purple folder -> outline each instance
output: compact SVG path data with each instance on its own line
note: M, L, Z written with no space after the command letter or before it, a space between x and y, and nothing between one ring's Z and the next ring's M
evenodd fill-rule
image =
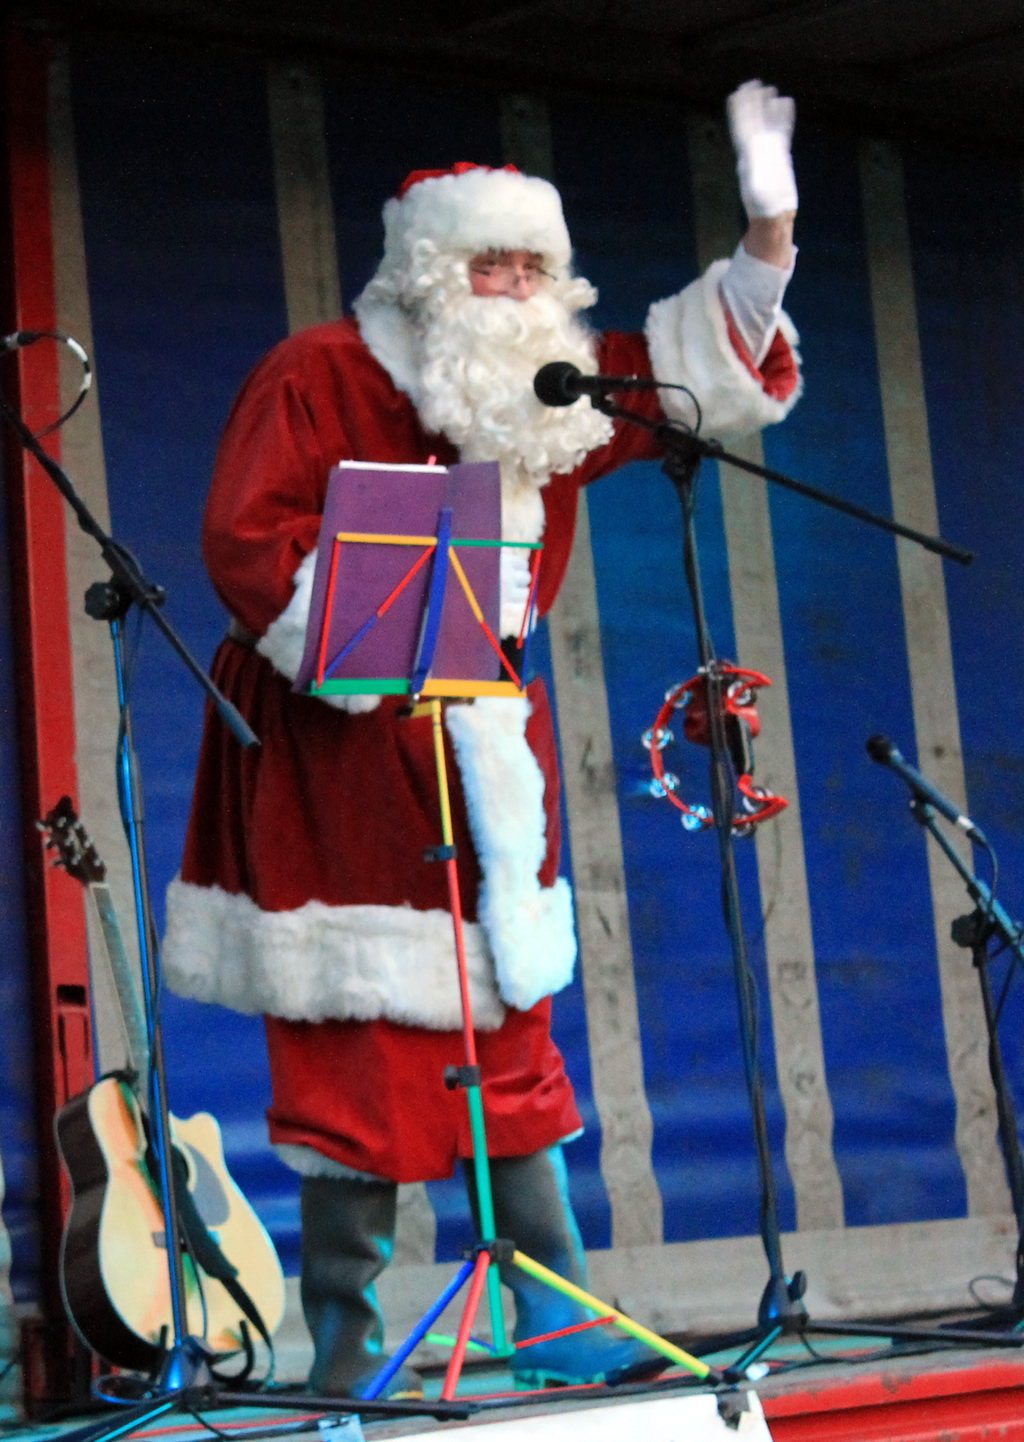
M293 688L302 691L315 681L335 536L339 531L436 537L441 508L451 507L453 539L501 540L500 470L497 463L466 463L448 469L343 463L331 471L319 542L304 657ZM331 670L332 661L373 616L421 555L424 547L381 543L343 542L340 549L326 653L325 679L377 679L410 677L415 662L434 558L429 558L393 604L341 662ZM449 565L438 640L430 673L437 679L496 680L501 664L471 609L456 575ZM457 554L492 634L499 635L500 547L456 547Z

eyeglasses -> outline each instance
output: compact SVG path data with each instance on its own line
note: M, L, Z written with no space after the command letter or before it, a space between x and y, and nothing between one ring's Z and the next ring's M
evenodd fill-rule
M537 281L543 277L553 278L544 268L540 257L531 257L525 260L514 261L507 252L475 257L470 263L470 272L497 282L513 284L521 277L531 281Z

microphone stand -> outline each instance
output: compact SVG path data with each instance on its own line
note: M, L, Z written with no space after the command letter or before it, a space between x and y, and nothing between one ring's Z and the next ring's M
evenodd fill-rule
M761 1190L760 1233L770 1273L758 1306L756 1328L742 1335L751 1345L723 1374L729 1382L742 1380L748 1367L782 1335L815 1331L858 1335L872 1332L870 1327L812 1321L802 1303L807 1278L801 1271L788 1278L784 1265L773 1163L768 1135L759 1055L756 983L747 955L733 844L734 780L725 727L723 679L706 618L695 525L696 490L702 460L722 461L965 565L973 559L973 552L938 537L934 537L772 469L729 452L718 442L668 421L655 420L616 404L608 394L591 395L591 403L608 417L647 429L666 451L662 469L677 490L683 514L683 565L693 611L701 671L705 674L709 723L711 800L720 860L723 910L730 943L738 1004L741 1045L754 1130ZM927 1340L965 1340L1013 1346L1024 1345L1024 1337L1006 1334L883 1326L873 1329L878 1335Z
M914 794L909 807L914 817L932 836L964 882L967 892L976 904L974 912L955 918L950 929L954 943L971 951L979 981L989 1043L988 1053L989 1067L996 1098L998 1129L1018 1233L1015 1261L1015 1285L1009 1308L995 1311L991 1321L1017 1323L1024 1315L1024 1167L1013 1100L1004 1067L998 1026L1001 1007L994 1006L990 974L989 940L996 936L1011 954L1011 964L1024 964L1024 928L1012 920L984 882L972 872L936 823L935 809L922 794Z
M0 392L0 413L74 511L80 528L95 540L111 573L110 581L91 585L85 599L86 613L110 624L120 718L117 775L119 800L130 853L150 1058L150 1106L161 1208L165 1219L173 1340L166 1351L156 1392L176 1392L206 1372L204 1348L188 1334L185 1309L185 1289L181 1240L172 1176L170 1126L160 1012L160 980L157 937L149 891L143 833L143 811L138 760L133 744L131 711L125 677L123 650L123 622L133 604L150 616L217 707L227 725L243 746L258 745L258 739L237 710L220 692L160 610L166 596L163 588L150 582L131 553L104 531L59 463L45 451L27 424Z

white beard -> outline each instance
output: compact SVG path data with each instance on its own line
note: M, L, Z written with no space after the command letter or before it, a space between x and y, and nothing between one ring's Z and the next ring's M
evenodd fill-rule
M451 439L465 461L500 461L502 474L504 539L537 541L543 528L543 504L539 493L552 474L572 471L590 451L610 440L613 425L584 398L565 408L546 407L534 396L533 379L540 366L552 360L567 360L586 371L595 369L595 351L588 332L563 299L545 290L526 300L465 294L464 284L437 287L421 304L418 318L422 361L418 410L426 429ZM584 283L568 283L582 292Z

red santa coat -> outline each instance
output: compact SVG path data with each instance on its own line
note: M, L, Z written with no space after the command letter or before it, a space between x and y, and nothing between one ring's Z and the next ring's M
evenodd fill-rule
M217 460L204 523L204 556L214 585L237 624L214 658L213 677L262 739L260 749L244 753L212 711L207 715L181 875L168 890L167 981L179 993L265 1014L274 1098L269 1115L272 1141L308 1147L337 1163L401 1182L449 1176L456 1157L471 1154L464 1098L443 1088L443 1067L463 1059L448 898L443 868L423 862L423 851L441 839L430 721L401 719L396 698L356 715L290 690L305 627L310 571L330 469L341 459L450 464L458 457L446 439L425 433L412 402L365 343L354 320L301 333L277 346L249 378L231 412ZM556 749L544 683L534 680L524 703L454 708L446 746L490 1151L495 1155L525 1155L576 1131L580 1123L562 1061L549 1036L550 992L567 982L575 950L568 887L557 879L560 842ZM571 475L553 477L543 492L546 521L538 603L543 614L555 600L570 554L580 486L631 460L656 454L647 433L618 425L612 438ZM760 373L736 353L723 316L713 337L729 375L714 380L727 396L746 392L746 430L781 417L797 394L793 351L781 332ZM650 375L649 347L664 379L671 379L682 294L653 310L647 338L610 334L600 341L598 365L606 373ZM511 961L479 920L482 882L495 894L506 885ZM714 274L696 283L702 314L718 308ZM516 820L518 798L532 793L537 805ZM659 416L654 392L635 407ZM480 793L500 801L489 823Z

